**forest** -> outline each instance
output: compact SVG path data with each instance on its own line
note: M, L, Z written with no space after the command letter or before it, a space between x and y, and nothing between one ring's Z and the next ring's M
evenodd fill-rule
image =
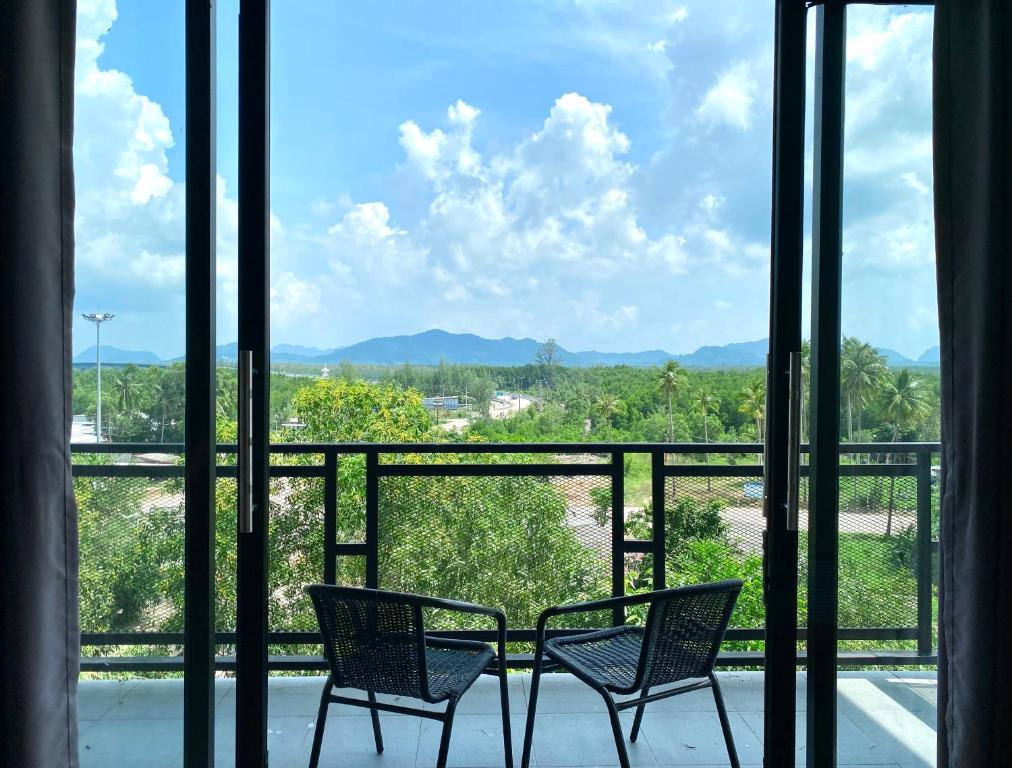
M762 442L765 425L765 383L762 369L686 369L671 361L658 369L624 366L577 368L559 363L549 339L529 365L509 367L466 365L360 367L343 361L328 378L390 387L424 396L457 395L473 403L465 430L433 430L425 439L444 441L479 439L495 442L539 441L626 442ZM939 437L939 380L936 368L890 369L884 357L870 344L850 337L843 340L841 359L841 433L845 442L936 441ZM119 442L181 442L185 418L184 365L179 363L168 366L120 366L103 370L103 439ZM296 416L293 403L298 393L320 379L320 372L294 366L276 367L271 376L271 419L274 430L283 430ZM96 408L96 371L92 368L74 371L74 412L94 420ZM487 405L496 392L523 393L535 398L535 405L508 419L489 419ZM218 411L222 420L235 419L236 370L222 363L217 375ZM806 342L802 349L805 411L802 421L803 439L807 439L810 347ZM434 421L451 414L431 412Z

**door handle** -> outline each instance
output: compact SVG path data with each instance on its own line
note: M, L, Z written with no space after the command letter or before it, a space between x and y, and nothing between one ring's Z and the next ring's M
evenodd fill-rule
M238 385L239 389L238 406L238 513L240 533L252 533L253 529L252 447L252 422L253 414L252 381L252 351L240 349L238 363Z
M788 436L789 440L788 451L788 475L786 529L794 532L798 531L799 512L800 452L801 390L801 356L799 351L789 353L789 415Z

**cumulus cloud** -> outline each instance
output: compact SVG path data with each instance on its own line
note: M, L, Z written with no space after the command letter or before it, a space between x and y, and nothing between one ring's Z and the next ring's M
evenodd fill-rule
M750 62L739 62L719 75L713 86L706 92L696 110L696 116L704 123L712 125L725 124L743 131L751 127L758 84L751 70Z
M185 267L185 188L170 177L168 154L174 143L170 122L160 105L137 90L129 74L102 65L105 36L118 17L114 0L83 0L78 5L78 27L75 74L75 142L74 147L76 206L75 233L77 248L77 305L82 311L107 310L120 312L119 327L140 329L144 324L139 318L159 312L175 313L182 329ZM178 352L178 339L170 340L165 351ZM153 348L163 339L146 339Z

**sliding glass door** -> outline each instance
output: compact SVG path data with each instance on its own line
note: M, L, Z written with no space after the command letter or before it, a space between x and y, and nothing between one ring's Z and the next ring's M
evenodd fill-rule
M243 3L239 17L237 351L237 569L235 759L240 765L264 765L269 744L300 754L306 735L285 736L285 716L306 718L284 680L268 678L268 641L277 646L275 667L321 671L297 652L318 653L300 589L309 580L439 591L449 582L409 571L381 536L446 534L425 503L440 494L458 501L490 483L437 481L434 467L415 479L399 450L334 445L337 440L412 442L469 437L502 441L520 420L530 429L548 428L550 413L564 426L578 404L553 409L566 378L566 347L554 335L597 324L617 337L644 338L651 301L614 303L602 283L566 303L548 287L546 265L557 258L567 285L580 287L591 269L609 277L616 298L627 288L619 276L637 269L674 294L684 283L705 296L707 281L693 282L694 247L730 288L742 275L741 254L769 268L768 365L751 363L760 405L695 401L703 416L679 421L678 375L655 412L607 390L606 373L588 389L570 456L558 449L551 462L602 454L612 463L585 478L548 481L566 516L587 500L577 542L611 557L603 588L613 592L680 583L691 547L667 535L688 489L714 501L714 478L746 477L733 505L716 498L726 545L740 554L736 575L761 550L761 626L733 626L728 642L760 643L766 703L736 712L771 766L791 765L803 750L810 765L830 765L863 732L855 712L837 713L837 669L843 651L858 668L872 657L869 642L917 643L916 652L930 661L930 537L930 451L861 446L871 458L840 461L840 439L869 444L862 432L891 425L890 439L915 434L911 412L847 390L850 338L845 296L844 72L854 65L876 70L875 58L922 20L918 15L874 17L860 34L856 59L848 59L846 3L781 1L741 24L768 24L775 32L762 60L775 74L766 91L747 61L712 65L712 88L700 90L691 119L670 134L688 142L636 155L633 146L661 139L639 128L650 105L621 99L621 89L593 67L550 99L543 115L508 88L507 54L455 69L462 47L446 47L415 18L391 33L405 45L396 63L368 45L385 40L363 16L295 5L272 22L265 0ZM736 232L734 184L718 180L722 156L749 152L735 142L764 116L772 126L772 185L761 209L773 209L769 251ZM454 321L454 330L496 329L503 313L482 314L508 294L511 322L538 336L531 369L489 363L474 377L446 359L444 333L424 325ZM886 585L889 568L912 568L911 617L856 612L841 588L845 562ZM681 62L675 55L702 9L671 15L669 35L634 49L662 57L650 71L673 88ZM729 458L717 473L707 466L721 451L675 445L710 438L710 426L740 443L764 442L764 456L748 466ZM352 73L369 58L391 87L401 88L405 113L394 117ZM341 24L349 60L299 48ZM699 305L677 332L720 324L710 310L735 306L722 296ZM354 397L375 397L364 431L342 431ZM740 531L759 500L765 513L762 543L754 547ZM487 75L507 97L501 106L477 81L452 82L445 71ZM368 419L388 408L419 416L400 432ZM897 181L919 195L927 185L919 167L902 168ZM865 518L855 505L873 498L885 504L886 531L877 532L878 509ZM882 387L905 394L923 375L895 373ZM672 224L689 193L696 194L694 219ZM271 435L285 443L318 443L270 456ZM902 260L906 230L880 246ZM498 19L504 38L524 27L523 18ZM634 431L658 414L655 444ZM689 160L719 147L706 174ZM601 20L573 16L573 30L592 32ZM426 104L420 82L430 82L443 107ZM688 180L682 188L661 182L678 169ZM327 421L315 418L327 398L337 398ZM745 414L730 432L721 410ZM412 357L436 339L435 360ZM671 194L652 209L647 199L660 188ZM395 352L384 336L410 336ZM643 485L630 470L645 456ZM554 84L554 69L545 65L540 82ZM397 146L390 157L380 147L384 135ZM269 114L272 90L284 111ZM573 137L593 139L579 155ZM856 155L855 174L873 171ZM311 78L318 91L295 87ZM750 453L739 444L728 456ZM881 596L869 591L865 608Z

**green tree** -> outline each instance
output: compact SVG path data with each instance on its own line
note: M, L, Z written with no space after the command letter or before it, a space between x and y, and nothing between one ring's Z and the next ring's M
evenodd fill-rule
M611 434L612 424L613 418L624 411L624 403L618 398L608 394L602 394L595 403L594 410L603 424L604 424L609 438Z
M356 381L321 379L297 392L291 401L295 414L304 425L303 436L306 441L323 442L415 442L428 433L432 425L429 415L422 403L421 394L415 390L403 390L389 384L376 385L360 380Z
M701 416L703 428L704 440L704 444L709 444L709 436L708 423L711 416L719 411L720 405L720 400L712 391L705 389L700 389L693 395L691 403L694 410ZM708 474L707 479L707 490L711 491L711 479ZM705 463L709 465L709 451L704 456Z
M872 346L853 337L844 337L841 350L841 390L847 406L848 442L854 442L854 423L856 415L857 433L862 432L864 411L869 402L880 393L889 373L883 356Z
M891 442L896 443L902 431L916 426L930 415L930 408L926 392L921 388L920 383L907 369L902 369L892 378L886 380L883 395L883 414L892 424L892 433ZM895 494L895 476L890 476L890 485L887 518L886 536L891 536Z
M766 398L765 383L760 379L755 379L743 387L740 394L739 412L745 415L753 423L758 443L764 439L764 431Z
M182 365L177 364L167 368L152 366L148 368L146 392L150 399L152 415L157 415L159 442L165 443L166 427L173 420L171 414L182 416L184 401L184 370ZM180 438L183 430L179 430Z
M143 390L138 367L132 364L115 370L112 378L113 390L117 407L121 413L128 413L135 410L142 395Z
M687 383L687 376L679 364L673 360L668 360L661 369L658 378L658 385L665 396L667 401L668 425L668 442L674 442L673 395Z

